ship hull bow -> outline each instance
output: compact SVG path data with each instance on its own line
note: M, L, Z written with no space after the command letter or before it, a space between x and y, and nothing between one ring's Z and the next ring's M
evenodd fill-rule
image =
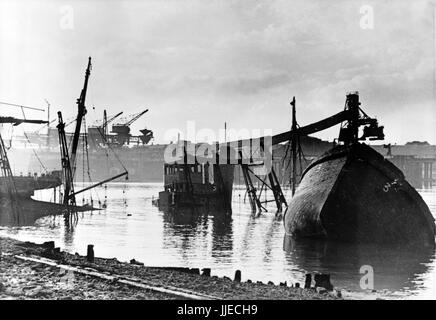
M358 243L366 243L370 242L381 243L418 244L434 245L435 229L434 220L426 204L416 190L407 182L399 169L371 148L363 144L357 144L351 147L339 147L321 157L308 167L298 188L286 212L284 221L286 233L296 237L314 237Z

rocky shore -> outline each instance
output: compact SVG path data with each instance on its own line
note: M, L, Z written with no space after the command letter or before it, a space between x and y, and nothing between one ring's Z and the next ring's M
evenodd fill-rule
M310 299L324 300L331 299L340 299L340 293L319 288L303 289L296 285L284 284L276 285L272 283L241 282L235 279L211 277L208 269L166 268L147 267L133 260L129 263L121 262L116 259L93 258L63 252L52 243L37 244L26 242L22 242L8 238L0 238L0 299L155 299L243 299L299 300Z

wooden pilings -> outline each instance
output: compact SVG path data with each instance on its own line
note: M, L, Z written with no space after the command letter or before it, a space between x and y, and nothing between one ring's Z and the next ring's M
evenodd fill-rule
M92 245L88 245L87 250L87 261L90 262L94 262L94 251L93 247L95 246Z

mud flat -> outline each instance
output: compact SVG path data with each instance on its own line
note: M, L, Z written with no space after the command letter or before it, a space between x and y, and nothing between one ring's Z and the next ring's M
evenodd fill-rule
M306 289L284 284L279 285L250 282L241 282L224 277L209 276L209 269L167 268L147 267L140 263L133 260L129 263L121 262L116 259L95 258L71 254L63 252L52 243L37 244L28 242L23 242L7 238L0 238L0 299L152 299L247 299L296 300L315 299L320 300L339 299L337 291L329 292L325 290Z

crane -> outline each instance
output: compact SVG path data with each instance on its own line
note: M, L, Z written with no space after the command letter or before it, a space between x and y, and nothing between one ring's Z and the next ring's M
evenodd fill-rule
M108 131L108 125L117 118L123 114L122 110L121 112L120 112L113 116L108 119L104 120L104 121L101 127L105 138L105 140L108 134L107 129ZM104 110L104 114L106 115L106 110Z
M143 111L129 116L125 122L119 123L116 124L112 126L112 130L111 132L116 134L117 136L117 141L116 141L119 146L121 146L125 143L129 144L130 140L130 125L137 120L149 110L147 109Z
M124 122L117 123L117 125L121 125L128 126L130 125L137 120L143 115L149 111L147 108L146 110L127 116L125 120L124 118Z
M107 120L106 110L104 110L103 122L101 126L92 126L88 127L88 135L89 139L93 142L92 146L95 147L101 146L106 144L108 136L107 127L108 129L108 124L110 123L124 113L120 112L112 116L108 119Z

